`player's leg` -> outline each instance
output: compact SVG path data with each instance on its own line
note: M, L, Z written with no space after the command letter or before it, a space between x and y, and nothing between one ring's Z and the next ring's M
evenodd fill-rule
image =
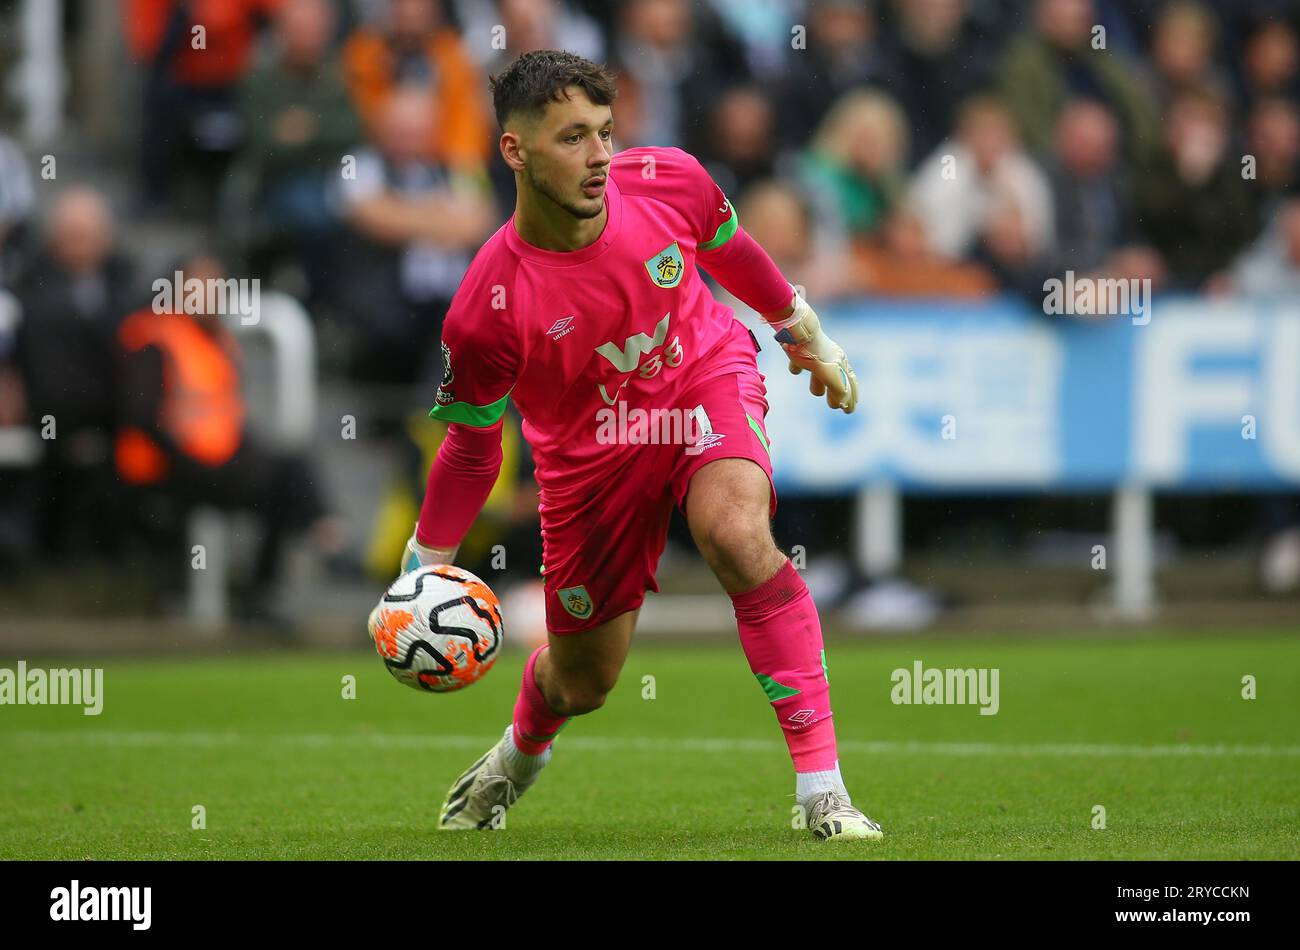
M683 400L705 431L673 471L674 490L698 547L732 599L742 645L750 665L775 710L796 771L796 794L814 834L829 840L881 837L880 827L852 806L839 772L821 629L816 607L801 576L774 543L770 526L776 503L764 419L768 407L763 378L753 361L739 370L704 381ZM751 340L737 332L733 357L746 352Z
M733 595L753 589L772 578L789 560L778 548L769 529L770 485L766 473L749 458L721 458L704 465L692 475L686 500L686 517L695 543L728 594Z
M692 474L685 502L688 523L696 544L732 600L742 645L751 667L778 717L796 773L796 795L814 835L827 841L882 837L879 826L853 806L840 775L821 628L815 604L801 576L775 544L770 531L771 487L767 471L750 458L723 458L705 464Z
M776 711L796 772L801 800L812 791L841 787L819 617L806 585L787 557L777 547L770 531L770 485L766 473L749 458L724 458L706 464L692 475L686 500L686 516L695 543L733 602L742 645L752 670Z
M454 782L442 812L441 828L495 828L493 816L502 816L550 761L554 740L569 718L599 709L616 682L627 655L637 617L647 590L656 590L653 573L665 541L673 501L662 491L668 475L655 467L663 456L629 452L622 467L614 464L602 490L565 508L545 498L541 510L548 643L534 651L526 663L512 719L499 743ZM646 484L658 484L659 494L646 491Z
M569 718L599 709L616 682L626 658L640 607L588 629L564 636L550 635L548 643L536 649L527 661L511 724L497 744L454 781L441 808L439 827L444 830L503 828L505 812L528 789L551 758L551 744Z
M541 767L528 760L540 759L548 751L555 737L571 717L585 714L600 708L616 683L629 650L633 631L640 611L639 607L590 629L567 635L548 634L548 643L535 649L526 664L514 711L510 762L530 771Z

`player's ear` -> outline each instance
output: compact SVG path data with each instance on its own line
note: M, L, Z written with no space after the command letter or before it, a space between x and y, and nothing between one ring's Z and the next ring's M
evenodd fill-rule
M521 137L517 131L507 130L502 133L499 143L501 154L508 167L515 171L523 172L526 155L524 151Z

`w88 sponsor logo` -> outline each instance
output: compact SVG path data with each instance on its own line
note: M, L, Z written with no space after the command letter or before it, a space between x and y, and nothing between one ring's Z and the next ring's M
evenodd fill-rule
M650 379L656 377L664 367L675 368L681 364L684 354L682 345L679 337L675 336L665 349L652 355L640 364L638 368L638 376L642 379Z
M670 316L670 312L664 314L650 335L640 332L629 336L621 347L611 341L595 348L595 352L607 360L621 373L627 374L635 372L638 379L647 380L657 377L666 367L670 369L680 366L684 359L684 349L678 335L666 344ZM618 394L631 380L626 378L611 396L603 383L597 386L606 405L612 405Z

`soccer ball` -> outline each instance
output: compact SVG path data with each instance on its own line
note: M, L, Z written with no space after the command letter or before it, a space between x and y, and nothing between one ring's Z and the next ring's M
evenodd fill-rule
M387 590L369 617L368 628L376 649L392 676L410 687L433 692L454 692L478 680L493 666L502 645L504 630L498 598L485 582L469 572L452 565L428 565L399 577Z

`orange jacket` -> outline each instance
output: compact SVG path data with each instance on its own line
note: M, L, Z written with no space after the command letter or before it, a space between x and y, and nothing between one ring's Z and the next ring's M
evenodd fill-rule
M449 27L438 31L426 41L425 48L437 80L436 89L431 91L438 105L438 119L431 131L425 158L450 166L480 166L486 162L489 152L491 129L483 79L478 68L466 52L458 34ZM386 37L364 26L354 32L343 47L343 61L347 84L358 112L372 133L383 105L394 88L392 52Z
M170 65L171 77L187 86L208 88L232 86L241 80L249 65L259 20L273 13L283 0L191 0L184 35ZM137 61L152 62L159 53L166 28L176 10L178 0L123 0L122 7L124 33L131 53ZM193 48L193 27L196 23L204 26L204 49Z
M241 394L235 342L226 332L221 339L208 334L188 315L156 314L146 308L131 315L121 325L118 336L121 347L128 355L152 345L162 352L164 390L158 423L184 454L200 464L216 467L230 460L242 440L245 409ZM148 434L136 428L125 428L117 434L115 454L119 475L130 484L153 484L165 478L168 468L166 454Z

